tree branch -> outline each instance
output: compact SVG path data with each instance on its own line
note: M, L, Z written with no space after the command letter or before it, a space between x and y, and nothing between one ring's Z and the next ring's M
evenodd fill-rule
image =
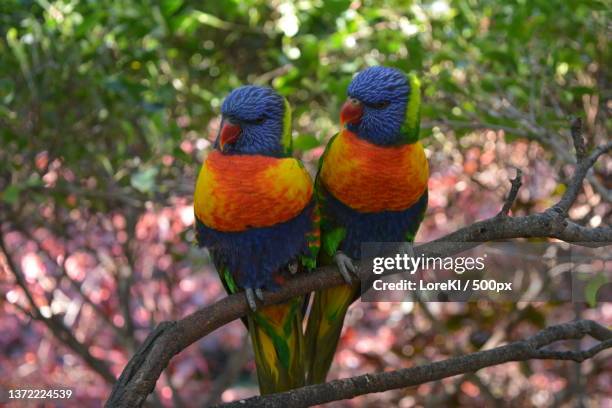
M194 342L222 326L245 315L249 309L243 295L235 294L226 297L215 303L199 310L178 321L161 323L149 336L130 361L115 385L107 403L106 407L129 407L140 406L146 397L154 388L157 380L171 358ZM551 237L573 242L585 243L590 241L593 246L605 245L612 241L612 228L604 227L589 229L570 223L564 228L559 229L553 217L548 212L522 217L505 217L501 219L494 217L471 225L432 242L414 247L415 256L430 256L451 255L478 245L483 242L521 237ZM266 292L263 305L277 304L287 300L310 292L343 284L344 280L334 266L320 267L310 274L300 276L287 282L285 286L276 292Z
M361 395L408 387L465 373L475 372L483 368L514 361L523 361L533 359L553 359L582 361L605 349L612 347L612 331L591 320L580 320L549 327L528 338L489 350L481 351L420 366L388 372L370 374L304 387L281 393L264 396L258 396L217 406L226 408L241 407L290 407L295 408L304 407L352 398ZM561 340L579 339L589 335L602 342L588 350L579 352L571 351L552 351L540 348Z
M556 205L543 212L522 217L496 216L470 225L429 243L414 247L414 256L447 256L464 251L485 242L516 238L553 238L595 247L608 245L612 240L612 228L605 226L590 229L576 224L567 219L567 211L580 192L584 178L597 159L612 148L612 142L597 148L587 157L577 163L573 177L564 195ZM243 294L233 294L180 320L162 323L150 334L131 359L113 388L105 407L139 407L154 389L157 380L173 356L177 354L194 342L229 322L246 315L249 310ZM291 298L322 289L342 285L344 281L335 266L319 267L314 272L291 279L278 292L265 292L263 305L278 304ZM524 347L538 341L565 326L557 326L543 331L527 342L523 342L513 348L502 347L492 354L493 349L476 353L474 368L466 371L473 371L483 367L517 359L516 350L520 351L518 356L523 359L536 358L532 350ZM453 361L452 371L446 373L442 371L447 366L445 361L426 366L428 370L421 374L423 382L465 372L461 368L471 360L464 360L470 356L461 356L446 361ZM593 333L609 338L609 331L604 328L599 329L594 323L580 322L579 328L587 327ZM516 179L500 215L514 200L518 188ZM373 376L357 377L360 385L370 389L368 384ZM400 388L409 385L401 375L394 378ZM486 359L482 361L479 353L485 353ZM538 346L554 342L555 338ZM562 333L567 333L575 324ZM584 330L577 338L584 336ZM418 367L410 370L424 370ZM346 396L350 391L343 391Z

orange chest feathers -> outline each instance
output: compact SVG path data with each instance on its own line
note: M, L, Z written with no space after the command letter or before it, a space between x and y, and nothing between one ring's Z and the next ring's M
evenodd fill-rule
M204 224L219 231L230 232L244 231L250 228L266 227L290 220L299 214L308 204L312 198L313 188L310 176L297 160L292 158L279 158L251 155L224 155L217 151L212 151L202 167L198 178L194 198L195 215Z
M398 211L404 210L416 203L426 189L429 172L428 163L421 143L387 147L378 146L359 138L353 133L345 129L335 139L324 157L320 177L326 189L342 202L355 210L363 212Z

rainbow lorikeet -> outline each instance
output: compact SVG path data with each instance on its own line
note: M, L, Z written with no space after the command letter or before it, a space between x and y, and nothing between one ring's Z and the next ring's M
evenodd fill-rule
M425 213L427 202L428 163L419 138L420 104L420 85L418 79L391 68L377 66L361 71L348 86L348 98L341 110L342 130L332 138L320 160L315 189L321 212L321 249L318 260L319 266L336 263L347 284L319 291L315 294L306 332L306 347L309 358L307 384L324 382L332 362L348 307L359 295L359 285L352 282L350 272L357 272L352 260L360 260L361 244L368 242L412 242Z
M213 150L204 162L197 181L194 198L197 239L200 246L207 247L226 290L230 293L244 292L251 310L245 320L253 344L260 390L262 394L278 392L301 386L305 383L303 320L303 298L299 297L282 304L257 308L256 298L263 299L263 290L275 290L294 274L314 267L319 245L318 214L316 209L311 177L299 161L291 156L291 109L287 100L268 87L244 86L232 91L222 104L222 122Z

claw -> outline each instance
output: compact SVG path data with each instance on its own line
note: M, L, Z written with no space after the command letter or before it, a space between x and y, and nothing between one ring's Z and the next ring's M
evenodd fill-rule
M255 294L252 288L246 288L245 291L246 298L250 309L254 312L257 310L256 302L255 298Z
M256 290L255 288L255 295L258 299L262 301L264 300L263 296L263 292L261 288L257 288Z
M351 284L352 282L351 274L348 272L356 273L357 269L354 264L351 258L342 252L341 251L337 251L334 257L340 273L347 284Z

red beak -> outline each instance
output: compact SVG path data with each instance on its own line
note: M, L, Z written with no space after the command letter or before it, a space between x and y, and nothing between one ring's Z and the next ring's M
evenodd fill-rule
M359 122L362 116L363 112L363 107L362 103L358 100L354 98L349 98L343 105L341 110L340 115L341 124L349 123L354 124Z
M234 144L238 139L239 135L241 131L241 127L239 125L227 122L225 122L221 130L219 140L219 146L221 151L223 152L226 146Z

